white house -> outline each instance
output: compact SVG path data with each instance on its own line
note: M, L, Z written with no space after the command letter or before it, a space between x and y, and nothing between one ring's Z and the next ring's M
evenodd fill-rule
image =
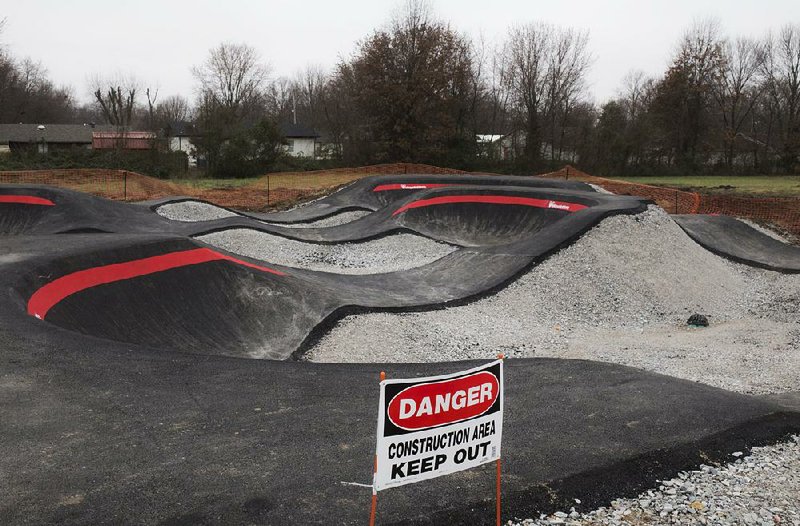
M315 158L317 150L317 143L320 136L316 131L311 128L302 125L291 123L285 123L280 126L281 133L286 140L285 151L290 155L298 157L304 157Z
M170 151L181 151L186 153L189 167L197 167L197 155L192 140L197 135L192 124L185 122L176 122L169 125L165 132L169 139L169 147Z

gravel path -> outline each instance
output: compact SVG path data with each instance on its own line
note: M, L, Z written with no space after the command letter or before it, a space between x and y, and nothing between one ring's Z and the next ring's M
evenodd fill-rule
M280 226L291 228L320 228L336 226L351 222L371 214L372 212L364 210L352 210L338 213L325 218L310 222L305 223L285 224L280 224Z
M169 219L177 221L190 222L204 221L236 216L236 214L225 209L211 204L197 201L181 201L183 202L170 203L160 206L155 210L158 214Z
M800 382L800 275L786 275L732 263L697 246L661 208L651 207L643 215L609 217L569 247L552 256L496 294L467 305L420 313L372 313L345 317L309 351L307 358L319 362L406 361L418 362L489 358L503 351L509 357L550 357L590 359L629 365L745 393L766 394L798 389ZM686 327L687 317L696 312L707 315L712 326L703 330ZM374 345L374 334L381 334L382 345Z
M249 229L231 229L196 237L201 241L232 252L271 263L313 270L333 272L343 274L366 274L390 272L409 269L430 263L454 251L457 247L412 234L398 234L360 243L347 243L328 245L297 241Z
M574 526L588 526L611 525L620 526L643 525L741 525L770 526L781 525L800 526L800 437L795 436L788 442L766 447L753 448L750 455L725 466L702 466L696 471L681 473L674 480L662 481L659 487L640 494L637 498L614 500L611 505L581 515L573 510L560 511L552 515L510 524L521 526L547 526L556 524Z
M199 222L236 216L237 214L220 207L210 204L197 201L182 201L182 202L166 204L159 207L156 212L162 216L172 220L187 222ZM335 226L348 223L370 214L370 211L362 210L341 212L312 222L292 224L272 223L289 228L318 228Z

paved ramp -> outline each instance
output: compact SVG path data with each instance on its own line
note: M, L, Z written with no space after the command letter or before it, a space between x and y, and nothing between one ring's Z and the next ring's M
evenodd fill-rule
M695 241L705 248L719 255L744 264L789 273L800 273L800 247L785 244L732 217L717 215L675 215L674 219Z

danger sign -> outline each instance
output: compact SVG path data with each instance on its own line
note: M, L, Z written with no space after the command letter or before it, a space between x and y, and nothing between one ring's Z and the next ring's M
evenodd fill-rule
M377 441L377 465L373 485L375 491L412 483L471 468L500 458L503 406L503 360L497 360L486 365L466 371L449 375L414 379L394 379L381 381Z

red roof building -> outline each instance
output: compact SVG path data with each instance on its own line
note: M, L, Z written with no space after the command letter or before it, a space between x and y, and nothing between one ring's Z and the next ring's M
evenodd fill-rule
M113 149L136 150L147 150L155 148L156 138L156 134L151 132L131 131L123 132L92 132L92 149Z

